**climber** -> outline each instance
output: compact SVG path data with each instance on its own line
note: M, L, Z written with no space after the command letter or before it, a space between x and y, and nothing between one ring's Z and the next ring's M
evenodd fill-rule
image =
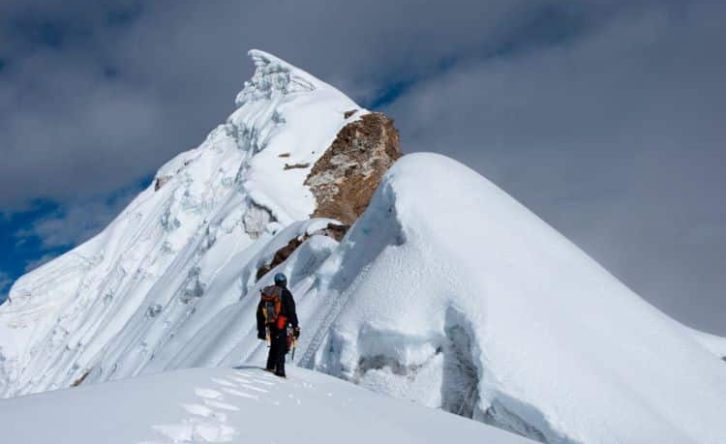
M292 326L292 334L295 339L299 338L300 332L295 307L295 302L291 293L287 288L287 277L281 273L277 273L274 277L274 285L265 287L261 291L261 297L256 316L257 320L258 338L262 340L269 340L269 350L266 369L278 376L285 377L285 356L289 350L288 335L288 326Z

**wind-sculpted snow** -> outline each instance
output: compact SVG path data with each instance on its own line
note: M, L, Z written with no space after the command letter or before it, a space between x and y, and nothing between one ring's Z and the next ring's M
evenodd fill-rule
M319 286L304 296L301 304L309 320L323 319L318 328L324 339L316 338L303 363L379 391L470 416L546 442L606 443L615 442L726 443L726 365L694 341L688 331L638 297L558 233L481 176L453 161L430 153L405 156L392 168L367 211L318 273ZM331 321L311 313L323 313L327 309L336 312Z
M315 198L304 182L312 167L285 169L286 162L311 165L323 155L340 129L366 113L343 94L310 75L262 51L250 51L257 71L237 97L237 110L197 148L178 155L159 170L153 183L143 192L97 237L18 280L11 290L12 303L0 308L0 394L8 396L69 386L75 382L91 382L139 373L184 327L238 300L247 288L256 264L247 263L264 255L269 241L294 221L305 220L315 211ZM354 117L344 117L351 108L358 111ZM218 275L226 266L230 274ZM242 268L249 274L240 278Z

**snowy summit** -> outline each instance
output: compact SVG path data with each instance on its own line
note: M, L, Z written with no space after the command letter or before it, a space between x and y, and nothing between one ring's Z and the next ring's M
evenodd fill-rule
M340 414L350 442L436 442L458 438L488 442L607 443L726 443L726 381L726 340L688 329L652 307L556 231L492 183L464 165L438 154L401 155L396 130L388 117L362 109L337 89L269 54L256 50L249 52L257 70L236 98L237 110L197 148L178 155L159 170L151 184L97 237L19 279L10 292L12 303L0 307L0 394L0 417L15 425L15 442L45 442L64 434L63 406L72 406L97 425L68 431L64 442L98 442L99 431L121 426L101 414L103 402L119 405L127 423L117 442L263 442L248 429L262 421L250 402L284 406L286 414L316 421L316 414ZM293 368L291 380L278 380L246 366L263 366L268 347L257 336L255 317L261 288L270 284L275 273L287 275L303 331L292 364L319 372ZM464 416L473 421L392 401L350 385ZM325 442L314 428L302 427L297 442ZM31 409L47 419L48 429L30 430ZM381 427L367 430L362 405ZM11 398L56 389L66 390L29 397Z

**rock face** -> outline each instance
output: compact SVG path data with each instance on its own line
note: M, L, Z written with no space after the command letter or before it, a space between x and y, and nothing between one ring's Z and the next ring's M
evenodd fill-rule
M168 181L172 179L172 176L160 176L162 177L157 177L155 180L155 191L159 191Z
M396 160L402 156L399 143L399 136L392 119L381 113L369 113L342 128L331 145L313 167L305 182L310 187L317 201L317 208L311 216L335 219L345 224L351 224L362 214L385 173Z
M270 263L264 265L257 270L256 279L258 281L266 274L285 261L304 243L314 235L320 235L329 237L333 239L337 242L341 241L349 229L349 225L340 225L329 223L326 227L310 234L304 233L292 239L283 247L276 251Z

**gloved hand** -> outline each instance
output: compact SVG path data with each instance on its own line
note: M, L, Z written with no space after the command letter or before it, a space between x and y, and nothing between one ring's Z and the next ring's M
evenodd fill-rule
M258 339L262 340L266 340L266 336L265 332L262 332L258 331L258 336L257 334Z
M298 326L293 329L293 335L295 339L298 339L300 335L300 327Z

